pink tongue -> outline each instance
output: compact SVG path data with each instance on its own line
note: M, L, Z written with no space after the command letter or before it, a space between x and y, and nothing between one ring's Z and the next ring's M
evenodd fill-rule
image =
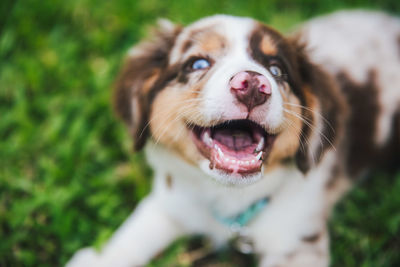
M225 129L222 129L215 131L213 138L215 140L224 145L230 149L237 151L243 150L244 149L253 145L253 140L249 132L237 130Z

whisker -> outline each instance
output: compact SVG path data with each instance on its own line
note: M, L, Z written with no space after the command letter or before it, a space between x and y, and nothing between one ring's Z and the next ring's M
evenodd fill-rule
M175 110L171 110L169 113L165 114L158 114L149 120L143 128L139 136L139 138L143 135L144 131L150 126L150 123L157 119L161 116L165 116L167 120L168 119L173 115ZM191 103L195 103L203 101L205 101L204 99L200 98L197 98L193 99L188 99L181 102L183 104ZM187 105L186 106L182 106L179 108L184 109L192 107Z
M331 142L327 136L320 131L314 126L311 123L308 119L303 117L302 115L290 110L284 109L284 112L288 112L287 113L292 115L298 118L304 122L311 130L316 132L326 140L335 151L336 151L336 149L332 142ZM321 138L320 141L321 146L323 145L322 142Z
M288 126L295 130L295 131L299 131L300 137L301 137L299 141L300 148L303 152L307 152L307 149L306 148L302 141L303 138L304 140L304 141L309 147L310 145L309 138L304 135L299 127L293 124L294 123L287 119L285 119L284 122ZM316 160L315 159L315 155L314 157L313 151L308 151L310 153L311 157L311 159L314 165L315 165Z
M303 109L307 110L315 114L320 117L323 121L327 123L327 124L331 129L334 133L335 131L335 130L329 121L319 112L308 107L301 105L293 103L285 102L282 104L287 105L293 106L295 107L299 107Z
M179 111L177 115L171 122L167 123L170 124L166 127L163 127L166 125L164 124L160 125L154 130L156 135L157 135L159 136L156 141L156 143L157 145L160 139L174 124L176 122L182 119L186 115L190 112L193 112L190 110L185 110L185 109L180 112ZM160 128L164 128L165 129L159 134L158 134L160 129Z

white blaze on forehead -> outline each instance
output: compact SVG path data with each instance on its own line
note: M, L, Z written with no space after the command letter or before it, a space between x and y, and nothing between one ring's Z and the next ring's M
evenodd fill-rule
M275 129L281 126L283 120L282 99L276 82L267 69L253 59L251 54L249 41L252 33L256 30L259 25L254 19L220 15L203 19L185 28L178 37L175 46L170 55L170 65L181 61L182 53L181 49L186 40L190 40L190 34L197 30L205 29L222 36L226 43L223 47L217 58L213 58L214 64L210 71L210 75L205 85L201 90L201 95L204 99L200 106L200 111L205 118L210 121L236 119L245 119L248 115L247 108L242 104L240 104L231 92L229 85L230 79L236 74L243 71L250 71L257 72L265 76L271 84L271 97L265 104L255 107L250 118L255 120L271 129Z
M232 44L232 41L237 41L242 35L247 36L251 31L254 28L255 22L252 18L235 17L226 15L214 15L216 16L207 17L203 19L199 20L192 24L184 28L176 40L175 46L170 55L170 65L180 61L182 54L180 50L183 44L188 40L196 42L196 40L193 40L191 35L196 31L207 30L209 29L216 33L220 34L222 36L227 40L229 44Z

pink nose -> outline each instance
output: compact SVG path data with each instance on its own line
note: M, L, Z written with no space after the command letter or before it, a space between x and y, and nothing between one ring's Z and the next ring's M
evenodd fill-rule
M231 87L231 90L235 97L248 108L248 111L252 110L254 107L265 103L271 94L271 86L267 78L261 74L256 72L248 71L244 71L236 74L232 77L229 83Z

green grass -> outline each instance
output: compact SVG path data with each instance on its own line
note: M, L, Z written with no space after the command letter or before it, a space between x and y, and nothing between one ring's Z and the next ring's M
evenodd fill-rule
M287 30L296 23L316 15L347 7L364 7L387 10L395 14L400 13L400 2L395 0L375 1L314 0L294 1L285 0L253 1L226 0L218 1L174 1L152 0L141 1L129 0L114 1L74 0L68 1L52 0L32 1L4 0L0 6L0 266L62 266L78 248L90 245L100 247L133 209L137 202L149 191L151 172L140 154L131 154L132 142L122 124L116 120L110 105L111 86L120 66L123 56L131 45L143 37L158 17L165 17L184 25L206 15L221 13L250 16L274 25L282 30ZM338 207L331 223L333 266L400 266L400 176L379 173L351 193ZM184 239L176 242L150 265L155 266L188 266L192 264L189 249L196 241ZM211 262L231 262L232 266L240 265L231 251L225 251L213 256Z

